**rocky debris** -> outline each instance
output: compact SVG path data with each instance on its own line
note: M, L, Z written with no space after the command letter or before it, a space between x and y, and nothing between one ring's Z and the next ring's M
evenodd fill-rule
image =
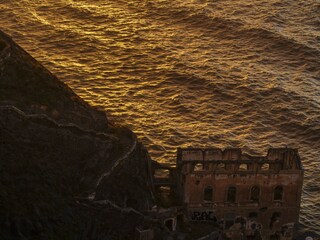
M149 174L149 157L147 152L129 129L114 126L109 123L104 113L91 107L81 99L70 89L16 44L7 35L0 31L0 192L0 239L123 239L133 233L140 222L147 222L139 215L137 210L145 210L154 205L151 178ZM97 206L96 200L107 200L113 203L113 207ZM130 207L138 209L130 212L122 211L120 207ZM96 199L88 200L88 197L95 195ZM111 238L115 232L118 238ZM78 199L84 199L86 204Z

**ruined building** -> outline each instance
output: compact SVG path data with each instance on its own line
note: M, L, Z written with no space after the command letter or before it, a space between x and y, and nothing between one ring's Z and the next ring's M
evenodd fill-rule
M303 179L303 170L297 150L286 148L270 148L266 156L252 156L242 153L240 149L212 149L178 148L176 167L168 168L170 174L166 181L160 181L155 178L155 184L164 185L170 188L175 198L185 210L185 215L188 222L201 222L218 226L222 229L226 239L292 239L296 223L298 223Z

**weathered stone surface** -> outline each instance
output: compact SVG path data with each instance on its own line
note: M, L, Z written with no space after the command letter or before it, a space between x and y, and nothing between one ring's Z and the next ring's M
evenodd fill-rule
M125 128L115 127L108 123L104 113L91 107L81 99L71 90L16 44L0 30L0 191L0 239L110 239L112 234L117 234L117 240L134 233L135 228L141 221L141 216L137 213L122 211L122 207L130 206L140 209L147 209L153 205L153 195L150 186L150 176L148 175L149 159L147 152L139 142L131 131ZM112 204L108 207L96 205L97 200L111 200ZM123 231L122 226L127 226L127 230ZM90 195L97 198L88 199ZM124 221L129 218L131 223Z
M128 154L126 158L122 159L119 163L100 183L96 193L96 200L104 199L108 199L119 204L121 207L131 207L136 209L145 210L151 209L155 203L154 202L153 198L150 198L150 192L146 191L146 189L152 190L151 176L149 175L151 166L149 160L145 161L146 155L146 149L139 143L137 143ZM135 188L128 187L128 178L131 182L130 184L135 186ZM111 182L114 184L109 184Z

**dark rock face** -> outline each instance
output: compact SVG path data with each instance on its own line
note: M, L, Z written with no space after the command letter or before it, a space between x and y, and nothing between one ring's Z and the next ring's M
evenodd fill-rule
M0 31L0 105L14 105L26 113L43 113L56 120L57 122L66 124L71 123L75 124L83 128L92 129L100 131L104 131L109 125L104 113L91 107L74 93L68 86L61 82L51 73L38 62L34 59L20 47L12 41L12 39Z
M149 174L151 166L151 161L140 161L146 157L146 151L140 143L136 143L136 145L129 154L127 158L123 159L116 168L113 169L111 174L107 176L102 180L97 189L96 196L97 200L109 199L113 202L117 202L119 206L124 207L130 207L136 209L140 209L144 210L151 209L154 204L153 198L150 198L149 192L146 192L145 189L149 189L152 190L152 182L151 177ZM137 186L134 188L128 188L128 179L130 179L132 185ZM114 184L109 184L111 182Z
M121 210L125 208L132 207L138 210L149 210L154 204L150 171L150 160L147 152L130 130L113 126L108 123L104 113L91 107L76 95L65 85L17 45L6 35L0 31L0 192L0 227L0 239L109 239L109 233L117 234L117 240L133 234L137 223L144 222L139 214ZM97 205L97 200L105 200L111 203L108 207ZM124 232L121 225L128 226ZM100 227L104 231L99 235ZM90 195L96 197L88 199ZM131 223L125 221L130 218Z

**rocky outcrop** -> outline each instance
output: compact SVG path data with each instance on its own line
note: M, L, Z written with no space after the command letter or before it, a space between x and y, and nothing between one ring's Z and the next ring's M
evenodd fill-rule
M90 106L79 97L66 85L60 81L51 73L21 48L21 47L14 43L12 39L0 30L0 105L13 105L28 114L35 113L43 113L60 123L66 124L70 123L75 124L83 128L92 129L99 131L104 131L109 124L105 116L104 112L97 110Z
M108 199L119 204L121 207L132 207L130 208L145 210L150 209L155 205L154 199L149 196L150 193L145 190L148 189L153 192L152 178L149 174L151 171L151 161L140 161L145 158L146 150L140 143L136 143L125 156L120 157L111 170L105 174L99 185L95 196L96 200ZM128 188L128 179L130 179L131 183L136 188ZM110 181L114 184L109 184Z
M0 227L0 239L109 239L109 234L117 234L117 240L132 235L137 225L147 221L137 211L150 209L154 204L150 171L150 159L146 150L129 129L114 126L109 123L104 113L91 107L76 95L71 89L61 82L0 30L0 192ZM107 205L96 204L98 200L108 202ZM103 233L99 234L99 229L103 225ZM128 226L124 232L121 225ZM125 212L121 209L133 209ZM129 218L131 223L124 221Z

